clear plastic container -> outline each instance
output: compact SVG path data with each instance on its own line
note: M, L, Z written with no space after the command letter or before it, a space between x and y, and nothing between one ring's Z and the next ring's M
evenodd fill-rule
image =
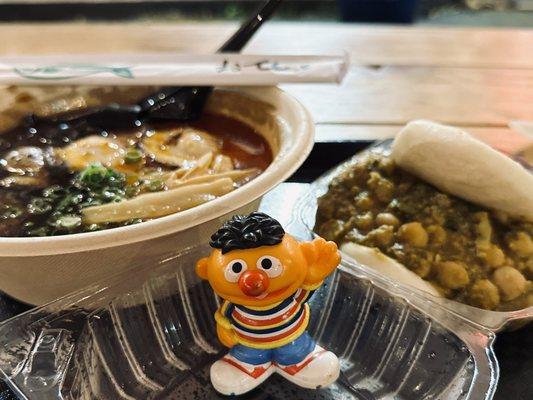
M208 245L202 245L136 269L136 274L123 274L18 316L0 325L0 367L5 379L20 397L34 400L49 399L206 399L224 398L215 392L209 381L209 366L225 352L216 337L213 314L220 302L206 282L201 282L194 272L195 261L209 252ZM317 390L304 390L274 375L257 389L241 398L252 399L458 399L492 399L498 377L498 366L492 347L494 334L451 313L413 291L389 283L386 279L344 263L312 298L310 331L320 344L333 351L341 358L342 374L333 387Z
M484 327L496 332L506 329L516 329L533 320L533 307L507 312L485 310L441 297L437 297L409 285L409 289L422 296L440 304L445 308L466 318ZM330 181L352 165L367 151L375 152L381 154L390 154L390 145L393 140L387 140L374 145L327 172L310 185L309 189L299 200L295 206L296 221L307 228L307 233L317 235L313 232L317 207L317 199L327 192ZM345 262L351 265L356 269L368 274L377 274L372 268L356 262L347 255L342 255ZM388 285L397 285L396 281L383 276Z

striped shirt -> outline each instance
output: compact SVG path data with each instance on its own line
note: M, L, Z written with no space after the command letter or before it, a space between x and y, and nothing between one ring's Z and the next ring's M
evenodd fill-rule
M292 295L281 302L265 307L248 307L231 303L226 300L215 315L216 321L226 328L230 328L235 334L236 340L241 344L249 347L263 349L276 348L290 343L299 337L306 329L309 322L309 309L308 300L319 285L317 285L311 289L299 289Z

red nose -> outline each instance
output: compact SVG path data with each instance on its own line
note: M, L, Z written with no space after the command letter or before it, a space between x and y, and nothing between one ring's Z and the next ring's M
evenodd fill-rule
M238 285L241 290L245 295L254 297L259 296L264 293L267 289L269 285L269 279L267 275L263 271L253 270L251 271L245 271L240 277L238 281Z

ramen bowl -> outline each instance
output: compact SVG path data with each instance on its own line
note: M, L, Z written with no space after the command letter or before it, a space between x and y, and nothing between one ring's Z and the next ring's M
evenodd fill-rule
M238 120L254 128L269 144L273 154L273 161L264 172L245 185L223 196L206 203L181 212L136 224L94 232L57 236L18 238L0 237L0 290L21 301L32 304L43 304L110 276L130 269L135 273L133 266L157 259L164 259L165 255L207 240L223 221L235 214L252 212L257 209L262 196L291 175L303 162L312 148L314 129L310 114L296 99L277 88L224 88L215 91L208 102L207 110Z

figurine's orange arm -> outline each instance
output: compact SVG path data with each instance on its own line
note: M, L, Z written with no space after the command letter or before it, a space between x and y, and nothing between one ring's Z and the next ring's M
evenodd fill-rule
M234 347L237 343L237 341L235 340L233 331L225 329L219 324L217 324L217 334L218 338L222 344L226 347L230 348Z
M233 330L232 330L230 321L224 316L224 310L227 305L225 301L220 309L216 311L215 316L217 331L217 335L221 343L225 346L230 348L237 344ZM207 280L208 256L199 260L196 265L196 272L198 276L202 279Z
M225 346L229 348L234 347L237 343L234 332L231 327L229 320L222 314L220 309L216 311L215 316L217 331L217 335L221 343Z
M304 281L304 286L309 287L318 287L324 279L333 272L340 262L340 255L337 246L334 242L324 240L323 238L317 238L312 241L300 243L301 249L308 263L308 272L305 280Z

